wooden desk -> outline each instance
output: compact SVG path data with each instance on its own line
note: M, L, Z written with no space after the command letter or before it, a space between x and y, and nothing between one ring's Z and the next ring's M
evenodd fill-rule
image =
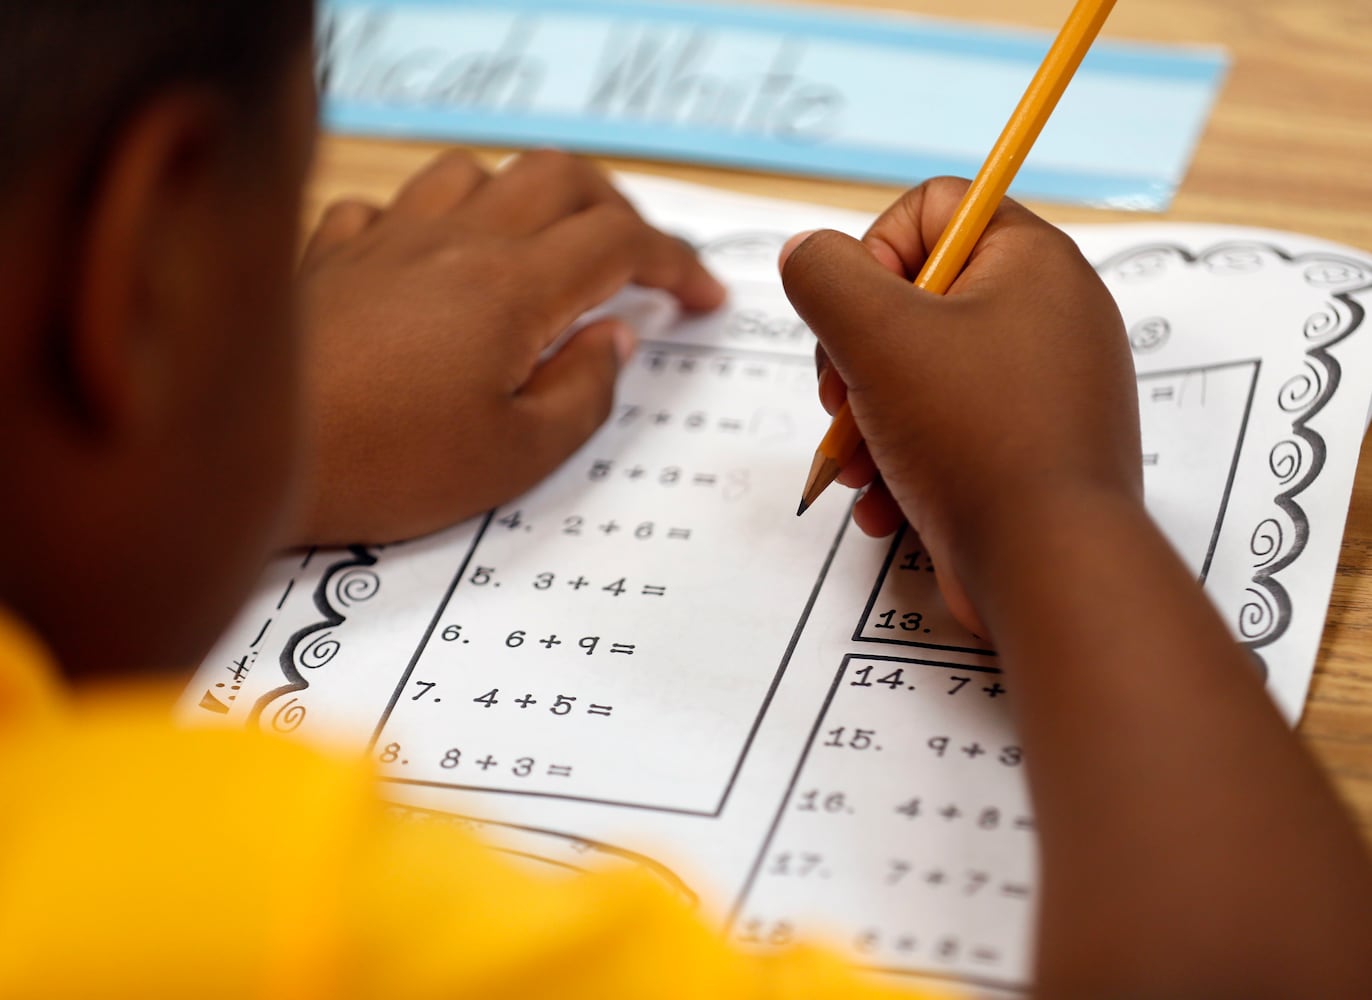
M1233 59L1231 72L1190 171L1166 219L1256 225L1304 232L1372 250L1372 7L1356 0L1121 0L1104 34L1117 39L1225 45ZM1367 839L1372 843L1372 453L1365 444L1331 607L1309 704L1300 730L1358 816ZM433 145L329 138L323 146L314 207L344 194L382 199L433 153ZM681 166L607 160L611 167L655 173L751 192L877 211L892 200L898 189L871 185L790 178ZM1070 6L1069 0L864 0L863 6L1056 29ZM1050 205L1033 206L1054 222L1137 220L1140 216Z

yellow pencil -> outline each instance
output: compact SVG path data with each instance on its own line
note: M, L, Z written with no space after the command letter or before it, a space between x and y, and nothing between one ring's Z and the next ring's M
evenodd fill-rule
M1015 110L917 278L916 287L943 295L958 276L1062 95L1114 6L1115 0L1078 0ZM802 515L834 480L860 447L862 439L846 401L818 447L797 514Z

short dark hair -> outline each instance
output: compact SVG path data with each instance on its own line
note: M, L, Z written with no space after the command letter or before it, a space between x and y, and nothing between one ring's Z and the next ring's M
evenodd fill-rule
M142 103L166 87L187 83L210 85L249 110L273 93L290 55L306 41L313 24L313 0L8 0L0 4L0 203L13 195L12 185L48 157L63 150L85 162L94 157Z

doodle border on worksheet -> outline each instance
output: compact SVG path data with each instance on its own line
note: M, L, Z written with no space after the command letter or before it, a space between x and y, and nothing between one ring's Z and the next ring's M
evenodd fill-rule
M1296 562L1306 549L1310 531L1307 513L1296 499L1319 478L1326 465L1327 447L1324 438L1309 425L1325 409L1342 382L1342 366L1329 350L1362 327L1366 311L1354 296L1372 290L1372 264L1331 251L1290 252L1273 243L1256 240L1225 240L1197 252L1174 243L1143 244L1116 253L1095 266L1100 275L1130 282L1153 279L1166 273L1169 263L1178 262L1184 267L1202 267L1213 273L1251 273L1275 264L1300 269L1304 284L1328 295L1320 308L1306 317L1300 334L1307 343L1299 370L1282 381L1273 403L1291 419L1290 431L1270 448L1267 461L1277 489L1272 501L1277 513L1262 520L1250 532L1248 546L1253 561L1251 582L1234 624L1242 644L1251 651L1267 676L1267 665L1258 651L1279 641L1290 627L1293 611L1290 595L1277 577Z
M286 683L272 689L257 700L247 720L247 726L260 728L263 714L271 704L281 698L306 690L311 685L304 671L319 670L333 660L341 649L341 644L332 631L347 622L347 611L355 604L369 600L380 590L380 578L374 568L384 546L377 547L376 553L363 546L350 546L344 557L331 564L320 579L313 596L314 606L323 617L293 633L280 654L279 666ZM278 707L272 716L271 729L287 734L299 727L306 715L305 707L293 699ZM312 550L300 568L305 569L318 550ZM295 582L294 577L282 599L283 605Z

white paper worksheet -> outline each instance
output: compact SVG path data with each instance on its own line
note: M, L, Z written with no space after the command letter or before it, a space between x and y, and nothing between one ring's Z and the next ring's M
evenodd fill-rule
M812 336L788 305L775 274L776 253L792 232L826 226L861 234L865 216L632 177L625 188L653 222L692 241L733 290L731 305L713 315L680 319L659 296L625 299L646 339L624 376L612 419L574 458L531 494L438 536L395 546L293 554L279 561L188 688L181 711L191 723L258 727L371 755L391 797L416 816L476 826L498 847L558 865L642 864L738 940L763 946L819 937L871 969L995 990L1027 985L1037 887L1036 840L1020 745L1010 715L1016 678L1003 674L995 651L950 619L917 537L871 540L850 526L848 491L831 488L802 519L793 514L812 454L829 421L816 402ZM1253 660L1288 719L1299 717L1317 653L1372 389L1372 332L1363 315L1372 295L1372 256L1295 235L1229 228L1148 224L1071 230L1121 303L1137 366L1149 507Z

